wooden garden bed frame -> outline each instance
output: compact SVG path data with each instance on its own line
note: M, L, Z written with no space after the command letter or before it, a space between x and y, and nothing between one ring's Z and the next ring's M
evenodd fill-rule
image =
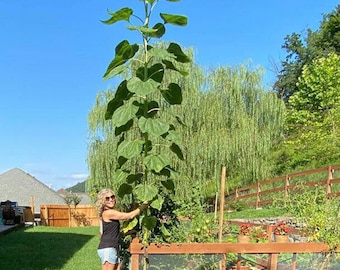
M274 270L278 270L278 257L280 253L292 253L291 269L296 270L296 253L326 253L330 251L328 245L325 243L277 243L273 242L269 243L249 243L245 244L237 243L193 243L171 244L160 245L150 244L145 251L143 247L139 242L137 238L134 238L130 246L131 262L131 270L139 270L139 256L144 255L146 251L148 255L154 255L191 254L223 254L228 255L228 253L247 254L268 254L267 269ZM239 259L236 269L241 269L241 262ZM226 269L225 263L221 261L221 269ZM336 251L340 253L340 250Z
M331 252L327 243L283 243L271 242L271 238L269 238L269 243L222 243L222 230L224 213L225 199L226 167L223 165L221 176L220 212L219 221L219 230L218 235L219 243L185 243L160 245L152 244L145 248L140 244L138 238L133 239L130 245L131 265L131 270L139 270L139 257L146 254L151 255L193 254L222 254L228 257L228 253L236 253L239 255L236 269L241 270L241 254L268 254L268 260L265 267L269 270L278 270L278 258L280 253L288 253L292 254L291 270L296 270L297 265L296 256L297 253L326 253ZM331 193L330 186L334 183L340 183L340 178L333 179L333 172L340 169L340 164L314 170L309 170L306 174L310 174L323 171L327 171L328 175L327 179L323 181L326 185L326 196L333 195L340 196L340 192L336 193ZM289 179L294 176L305 175L306 172L289 175L285 177L285 185L282 189L285 195L288 195L289 183ZM257 192L254 194L249 194L242 197L247 198L253 196L257 199L255 204L257 209L259 207L261 190L260 186L257 186ZM273 225L250 224L253 225L266 227L267 235L272 236ZM225 260L220 262L220 269L226 269ZM276 178L269 181L270 183L280 178ZM339 248L332 252L340 252ZM236 191L236 199L240 198L237 193ZM269 192L275 191L279 191L276 189Z

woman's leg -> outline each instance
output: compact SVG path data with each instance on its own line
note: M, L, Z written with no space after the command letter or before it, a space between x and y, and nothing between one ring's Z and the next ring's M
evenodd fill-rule
M99 257L101 261L105 261L104 265L103 263L102 266L102 270L120 270L119 259L118 261L117 253L116 249L112 248L109 248L105 249L99 249L98 252ZM111 263L108 261L115 262L117 263Z
M102 270L116 270L116 268L115 268L117 264L112 264L106 261L102 266Z

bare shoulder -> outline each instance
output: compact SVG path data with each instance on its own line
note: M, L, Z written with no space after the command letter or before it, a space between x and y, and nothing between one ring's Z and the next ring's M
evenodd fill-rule
M113 209L107 209L109 210L105 210L102 215L104 221L115 220L121 220L130 219L131 217L131 213L127 213L123 212Z
M112 209L107 209L109 210L105 210L102 214L102 217L104 221L109 221L111 219L116 219L115 216L119 215L120 212L118 210Z

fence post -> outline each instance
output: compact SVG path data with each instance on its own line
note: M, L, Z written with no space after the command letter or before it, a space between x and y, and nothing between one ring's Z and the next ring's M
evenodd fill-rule
M131 270L138 270L139 268L139 254L131 254Z
M255 204L256 209L258 209L260 204L260 195L261 189L261 185L258 181L257 186L257 191L256 206Z
M235 198L238 198L239 196L239 190L240 189L236 188L235 193Z
M277 270L278 263L278 259L279 253L273 253L269 255L269 269L272 270Z
M290 182L289 184L290 177L288 176L290 175L286 175L285 178L285 183L284 194L284 198L285 198L287 197L289 192L288 191Z
M331 166L328 166L328 174L326 184L326 197L328 197L331 193L331 179L333 179L333 174Z
M291 270L292 268L292 270L296 270L297 262L297 257L296 253L293 253L292 264Z
M45 205L45 222L46 226L50 226L49 221L49 216L47 215L49 215L48 211L48 207L49 206Z
M271 225L265 225L267 226L266 229L269 242L270 243L272 242L273 228L273 226Z

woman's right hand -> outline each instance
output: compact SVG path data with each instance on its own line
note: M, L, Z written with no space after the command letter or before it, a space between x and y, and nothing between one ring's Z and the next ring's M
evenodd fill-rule
M139 207L140 213L141 213L147 209L149 205L148 201L146 201L142 203Z

